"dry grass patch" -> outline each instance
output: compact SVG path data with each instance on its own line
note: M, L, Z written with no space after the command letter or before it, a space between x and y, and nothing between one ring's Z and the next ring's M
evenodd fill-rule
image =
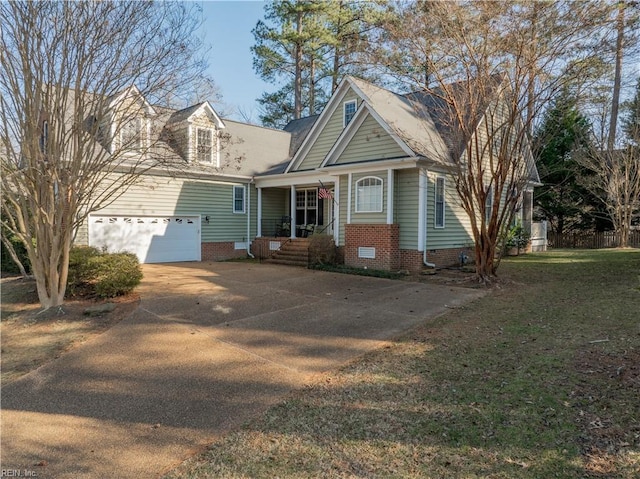
M34 280L15 277L4 277L1 284L1 308L2 319L0 323L1 351L0 359L1 381L4 385L39 367L84 341L104 331L132 313L138 305L139 296L135 294L113 299L116 304L115 310L104 315L88 316L84 314L85 308L97 304L94 300L71 300L66 302L62 308L54 308L41 314Z
M297 393L245 427L210 446L207 452L190 460L166 477L171 478L357 478L607 478L634 479L640 476L640 387L638 377L640 354L640 294L639 287L640 251L557 251L506 260L501 269L502 283L492 294L420 326L391 346L372 353Z

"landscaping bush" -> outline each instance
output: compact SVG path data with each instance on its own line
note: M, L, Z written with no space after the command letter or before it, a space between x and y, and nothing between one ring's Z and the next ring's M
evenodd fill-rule
M321 234L315 234L310 237L309 250L309 263L311 266L318 265L334 265L337 263L336 258L337 256L336 247L332 236Z
M113 254L103 254L91 260L91 263L95 264L98 272L98 276L94 285L96 294L100 297L105 298L113 297L128 294L141 282L143 276L137 256L130 253L115 253Z
M97 278L97 272L95 267L92 263L90 259L100 256L101 252L97 248L86 246L80 246L76 247L72 247L69 254L69 263L67 285L67 292L71 295L76 295L92 291L91 283Z
M139 284L142 278L142 272L137 257L130 253L103 253L92 247L74 247L70 252L67 292L71 295L90 296L94 295L104 298L113 297L128 294Z
M30 263L25 246L21 241L13 237L10 237L10 241L18 258L24 267L27 273L30 273ZM20 273L18 266L14 261L4 244L1 245L1 271L8 273Z

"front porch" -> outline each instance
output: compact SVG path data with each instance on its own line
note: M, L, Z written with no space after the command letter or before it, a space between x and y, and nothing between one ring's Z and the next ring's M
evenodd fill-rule
M334 216L337 212L337 204L335 200L335 187L334 182L322 183L318 187L317 182L293 185L257 188L257 231L256 240L260 238L270 238L274 239L287 238L306 238L315 233L321 233L336 237L337 233Z

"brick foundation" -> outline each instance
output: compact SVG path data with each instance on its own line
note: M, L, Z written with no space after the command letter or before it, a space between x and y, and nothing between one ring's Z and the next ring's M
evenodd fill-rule
M235 249L235 242L209 242L207 243L201 243L201 261L222 261L230 259L241 258L247 257L247 253L245 249Z
M270 242L280 243L281 245L288 241L288 238L282 237L274 238L276 237L258 237L253 240L251 246L251 252L256 258L263 259L270 257L277 250L270 250Z
M367 268L383 270L396 270L400 268L399 231L399 225L395 224L346 224L345 230L344 263L348 266L360 268L368 267ZM360 258L359 253L359 247L375 248L375 258Z
M412 273L416 273L421 271L424 269L423 258L423 253L419 251L415 250L400 250L400 270L406 270Z
M474 249L469 247L460 247L456 248L433 250L427 250L427 261L436 265L436 267L444 267L458 265L460 264L460 253L466 254L467 258L467 263L473 262L474 258Z

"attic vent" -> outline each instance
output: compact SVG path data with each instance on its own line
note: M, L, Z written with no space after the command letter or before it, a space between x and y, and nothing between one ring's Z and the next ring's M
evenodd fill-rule
M371 259L375 259L376 255L376 251L375 247L359 247L358 250L358 257L360 258Z

